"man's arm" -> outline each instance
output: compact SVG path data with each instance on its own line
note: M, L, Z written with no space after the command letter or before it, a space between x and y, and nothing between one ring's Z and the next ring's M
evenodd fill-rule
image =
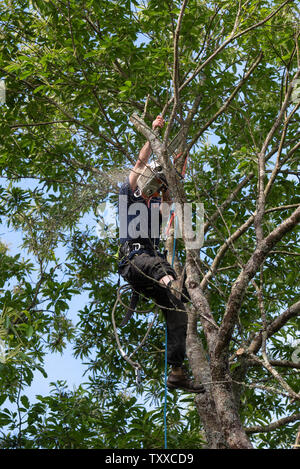
M143 170L145 166L146 166L151 155L152 150L151 147L150 142L147 141L140 151L137 162L131 171L129 175L129 181L131 189L135 191L137 184L137 180L140 174ZM164 125L164 120L161 116L157 116L157 118L153 121L152 126L153 131L158 127L162 128Z

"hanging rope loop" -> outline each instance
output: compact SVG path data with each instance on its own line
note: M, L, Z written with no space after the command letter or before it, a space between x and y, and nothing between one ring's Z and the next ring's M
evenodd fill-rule
M149 324L146 332L144 336L140 342L130 354L128 355L123 348L121 344L119 336L118 329L115 318L115 313L118 305L121 304L124 308L128 309L131 307L124 303L121 297L122 293L126 292L133 289L132 285L126 284L118 288L117 293L117 298L115 302L114 306L112 310L112 321L114 333L119 351L122 357L130 366L134 368L135 372L135 379L136 385L138 390L141 390L141 375L142 367L137 361L133 361L132 358L136 353L144 344L149 334L156 319L157 315L157 308L156 308L153 319ZM152 307L151 309L145 310L135 310L136 313L148 313L153 311Z

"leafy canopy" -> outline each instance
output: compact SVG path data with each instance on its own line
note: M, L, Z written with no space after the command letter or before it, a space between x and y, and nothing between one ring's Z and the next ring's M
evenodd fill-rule
M142 393L136 391L134 373L119 356L112 329L111 312L116 298L117 244L115 239L99 239L95 232L99 202L116 203L118 185L137 156L144 139L128 121L134 111L143 114L147 123L164 110L166 120L171 119L174 87L174 42L182 2L175 0L119 1L89 0L2 0L0 4L0 74L6 84L6 103L1 105L0 156L1 186L1 222L11 230L22 230L23 250L13 256L5 244L1 243L0 300L0 336L5 352L0 364L1 388L0 401L14 403L16 410L4 407L0 414L3 448L161 448L163 444L163 363L164 333L160 315L137 357L145 370ZM229 236L245 224L256 210L258 173L257 156L276 118L297 66L297 27L295 2L290 2L268 21L262 22L280 7L282 2L253 0L243 2L189 0L185 9L180 30L178 80L180 99L170 135L174 136L185 120L191 116L185 143L189 147L189 164L184 186L188 200L205 202L206 234L199 267L205 276ZM299 139L299 122L296 113L274 135L266 154L266 184L273 170L279 148L281 165L267 196L263 228L266 234L282 223L297 203L297 153L293 150ZM291 231L276 247L264 262L263 277L265 320L270 322L296 301L299 273L296 231ZM277 389L277 381L262 366L251 366L243 377L245 384L241 393L240 414L244 427L265 426L273 420L297 412L296 403L283 394L255 388L255 383L265 383ZM37 403L30 403L26 395L36 370L44 374L43 359L51 351L62 352L69 341L73 344L75 357L89 365L86 383L73 392L66 390L64 383L57 383L49 396L37 396ZM221 262L206 286L206 294L216 322L221 323L232 285L254 249L256 242L254 225L249 223L247 229L224 253ZM205 445L203 427L191 398L175 392L168 396L168 439L171 448L199 448ZM238 324L233 333L230 348L232 353L249 343L262 328L262 317L254 284L250 284L242 304ZM290 361L295 347L297 322L294 317L268 341L268 353L272 360ZM295 423L271 433L253 433L252 440L258 447L290 447L295 441ZM122 330L122 340L131 352L146 333L149 318L139 315ZM71 298L84 294L88 296L86 306L78 312L78 323L74 326L68 316ZM296 389L297 377L294 368L283 367L280 371L291 388ZM216 212L232 194L236 194L218 216ZM231 372L239 375L241 363L234 361ZM244 76L262 53L249 78ZM124 311L122 307L117 310L117 321L121 320ZM199 326L199 338L206 344L206 337ZM184 248L179 246L179 256L184 262ZM233 29L237 39L230 40Z

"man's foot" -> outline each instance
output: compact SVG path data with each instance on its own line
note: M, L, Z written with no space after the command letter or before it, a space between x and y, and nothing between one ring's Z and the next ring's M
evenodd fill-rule
M170 389L181 389L188 392L193 393L204 393L205 391L204 386L200 384L199 385L195 384L193 380L189 379L188 377L182 368L181 367L181 371L175 373L173 370L170 374L167 380L167 387Z

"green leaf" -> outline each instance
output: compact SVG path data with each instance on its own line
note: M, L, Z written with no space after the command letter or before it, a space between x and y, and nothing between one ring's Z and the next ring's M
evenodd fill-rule
M21 402L25 408L25 409L29 409L30 405L28 398L26 395L24 395L20 397Z
M32 326L33 325L28 325L26 333L27 338L28 338L32 337L34 330Z

